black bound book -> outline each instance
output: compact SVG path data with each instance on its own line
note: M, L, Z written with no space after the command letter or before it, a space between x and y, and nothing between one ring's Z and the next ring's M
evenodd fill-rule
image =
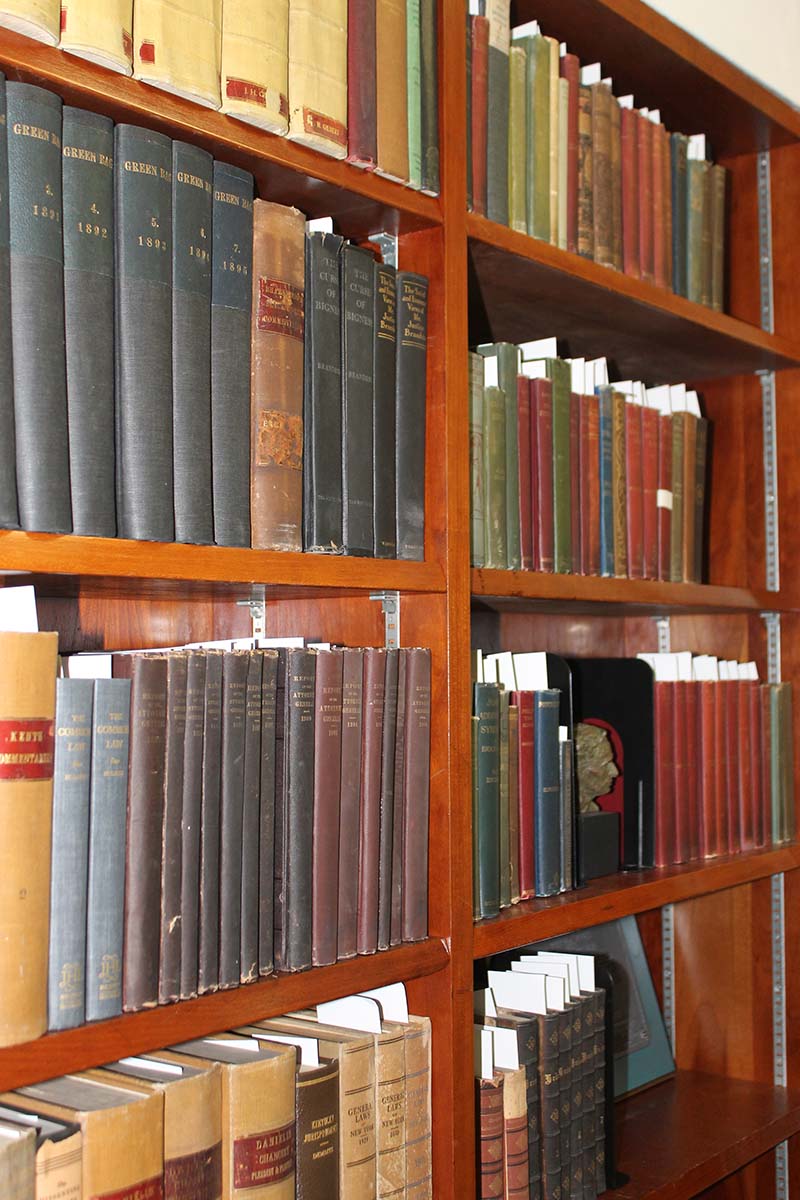
M220 791L222 684L222 651L208 651L206 662L201 808L198 993L203 994L217 989L219 977L220 909Z
M181 875L183 808L183 772L186 724L187 680L187 653L172 651L167 658L166 745L164 771L164 797L162 827L160 963L159 970L159 1003L168 1003L180 997L181 960Z
M115 129L116 323L117 470L118 533L121 537L162 541L174 541L172 402L172 216L172 147L170 138L151 130L120 123Z
M378 949L388 949L390 942L392 906L392 884L393 850L395 826L395 744L398 704L398 665L399 653L397 649L387 649L384 688L381 767L380 822L378 879Z
M397 275L397 350L396 383L396 486L397 558L422 560L424 556L424 520L428 283L426 277L401 271Z
M211 426L214 540L219 545L250 546L250 374L253 213L253 178L251 174L234 166L215 161L213 165L213 239L211 289Z
M345 243L341 256L342 320L342 533L345 554L373 556L373 490L372 467L373 441L373 392L374 260L370 252Z
M183 783L181 870L181 918L180 993L182 998L190 998L198 993L198 945L201 799L203 772L203 739L205 708L206 655L202 650L193 650L187 654L186 713L183 753Z
M374 380L373 403L373 497L374 551L375 557L392 558L396 556L395 444L396 438L395 389L397 328L396 269L392 266L376 262L374 266L374 344L373 360Z
M245 736L244 757L241 858L241 911L240 974L241 982L248 982L257 978L259 973L259 847L262 702L262 652L254 650L250 652L246 686Z
M6 126L6 91L5 76L0 71L0 527L17 527L19 523L16 484L11 317L11 296L9 250L8 165Z
M214 542L212 503L211 431L211 269L212 247L212 156L205 151L179 140L172 143L172 366L175 541L203 544Z
M65 105L63 112L63 198L64 302L71 500L73 531L78 534L112 537L116 534L114 388L114 229L113 122L107 117Z
M62 101L58 96L33 85L11 82L6 85L10 244L11 318L17 482L20 523L24 529L70 533L71 525L64 324L61 155Z
M130 726L131 682L126 679L99 679L94 682L91 787L90 791L86 962L86 1021L111 1018L121 1012L121 977L125 867L125 836Z
M342 551L342 419L341 396L342 374L340 319L341 282L339 261L343 239L334 233L312 232L306 236L306 302L304 400L304 497L303 501L304 545L306 550L336 553Z
M559 723L560 693L554 689L545 689L534 692L534 809L535 895L550 896L559 893L561 876L562 815L559 752Z
M260 976L270 974L273 969L273 883L275 856L276 748L276 700L279 656L276 650L263 651L261 710L261 749L259 834L258 839L259 873L258 963Z
M220 841L220 917L219 988L234 986L240 982L242 856L242 830L244 782L246 708L249 655L247 651L228 651L223 656L222 702Z

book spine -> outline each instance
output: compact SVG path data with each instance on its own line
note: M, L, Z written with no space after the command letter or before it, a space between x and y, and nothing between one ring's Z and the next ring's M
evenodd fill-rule
M672 169L670 135L662 124L658 130L658 134L663 144L662 157L662 176L661 185L664 198L664 235L665 287L673 289L672 255L673 235L672 187Z
M318 651L316 661L314 708L314 779L312 847L312 909L311 944L313 965L324 965L334 963L337 957L338 847L340 833L340 806L342 730L343 651L338 649Z
M738 698L738 720L740 749L738 789L740 810L739 818L742 850L752 850L756 844L756 830L754 820L754 795L757 784L755 777L753 746L751 738L751 704L750 695L757 685L753 681L737 680Z
M683 481L684 485L683 506L683 526L681 550L681 577L688 581L693 580L695 564L695 524L697 457L696 439L698 418L688 412L684 418L683 461Z
M594 260L601 265L613 267L613 213L611 145L611 92L606 84L599 83L592 85L593 200L594 238Z
M560 59L560 75L568 81L568 92L567 151L568 155L567 172L567 250L575 254L578 250L579 158L579 109L580 63L577 55L566 53Z
M504 1075L500 1072L495 1072L493 1079L481 1079L477 1081L478 1101L479 1173L478 1194L482 1199L502 1195L504 1187L504 1155L503 1151L504 1117L503 1101Z
M246 690L242 819L240 981L245 984L259 977L259 866L261 813L262 705L264 655L260 650L249 651Z
M508 223L508 122L509 100L509 53L510 47L509 4L493 4L489 15L487 69L487 129L491 129L491 136L487 137L487 215L489 219L504 225Z
M559 45L555 38L544 36L544 41L547 51L548 60L549 112L549 159L548 168L549 190L549 240L551 244L558 245L559 160L560 139L559 135L560 119L559 82Z
M534 857L534 732L533 693L526 691L512 692L512 701L518 708L518 780L519 870L520 893L522 898L530 898L535 892Z
M653 273L656 286L666 287L666 254L665 237L666 217L665 206L666 198L663 187L664 166L663 159L666 147L661 135L664 126L654 124L650 132L652 140L652 192L653 214Z
M623 271L622 155L621 134L621 112L619 102L613 94L609 94L610 152L611 218L611 257L613 268Z
M707 679L698 683L698 739L700 750L697 761L699 824L699 854L705 858L715 857L718 852L717 837L715 768L714 759L714 734L716 695L716 683Z
M700 839L701 820L699 776L696 767L701 758L702 746L699 740L699 693L697 681L685 681L684 688L686 758L686 784L685 789L687 845L687 856L691 862L702 858ZM748 790L748 802L751 797Z
M347 129L348 161L368 169L374 168L377 160L377 86L375 52L376 41L375 22L375 5L373 0L348 0L348 37L347 50L348 106Z
M393 818L391 877L391 909L389 943L392 947L402 942L403 874L403 829L404 813L402 799L404 793L406 766L406 707L408 650L401 648L398 653L397 698L396 724L393 751L394 790L395 800Z
M673 794L675 799L673 863L687 862L690 856L688 765L687 717L685 696L688 685L686 681L675 681L672 686L674 745L673 758ZM738 780L736 801L738 807Z
M552 381L553 434L552 439L553 473L553 511L554 571L567 574L572 570L571 521L571 480L570 419L571 397L569 367L560 360L552 360L548 365L548 373Z
M50 1031L74 1028L84 1021L84 1003L90 772L93 696L93 680L59 678L56 682L55 731L52 822L52 849L48 975L48 1027Z
M724 310L725 273L726 215L727 170L720 165L714 165L710 168L711 180L711 289L710 302L712 309L720 312Z
M527 231L527 120L528 110L526 90L527 80L527 55L524 47L515 42L510 46L509 59L509 104L508 127L508 223L511 228L523 233Z
M72 525L70 491L64 325L64 290L62 224L62 103L59 97L33 85L11 82L6 85L7 117L8 211L10 238L11 333L13 372L16 475L20 522L24 529L70 533Z
M653 186L653 126L646 115L637 112L638 137L639 203L639 237L640 271L641 277L645 282L654 283L654 231L653 227L654 211Z
M339 1064L336 1060L298 1072L296 1082L296 1196L304 1200L311 1200L315 1197L337 1197L339 1181Z
M15 448L11 310L9 199L6 94L5 75L0 71L0 527L19 527L19 517L17 498Z
M485 484L484 494L485 566L505 569L508 565L506 502L506 402L502 391L495 387L483 388L484 421L483 428L484 476Z
M517 347L509 343L494 343L489 354L496 356L499 386L505 401L505 513L506 535L506 565L511 569L519 569L521 562L519 511L519 469L517 379L518 357Z
M359 865L361 782L362 706L364 676L364 651L359 648L345 648L343 652L342 689L340 820L338 863L338 958L351 958L357 953L357 915L359 891Z
M470 397L469 420L470 458L471 542L470 547L470 561L472 566L481 567L486 564L485 543L485 509L486 505L485 492L486 483L484 471L485 448L484 443L484 398L482 357L474 353L469 353L469 389ZM530 443L528 449L528 462L530 466ZM530 400L528 412L530 427Z
M113 320L114 286L113 123L109 118L66 106L63 110L62 154L64 273L64 305L70 481L73 532L111 537L116 534L114 422L114 339Z
M372 488L373 498L374 556L382 558L395 558L397 549L396 532L395 459L394 452L396 436L395 391L397 345L397 289L396 270L393 266L375 262L374 267L373 411L372 416L373 446L372 451Z
M509 727L508 737L509 781L508 816L509 830L509 866L510 900L513 905L521 900L520 881L519 773L519 709L514 702L514 693L510 698L508 719Z
M205 699L206 653L198 650L188 652L186 660L186 701L182 780L183 788L181 817L180 970L180 998L190 998L198 994L198 971L201 808L203 769L203 738Z
M509 693L502 687L499 692L499 802L498 806L499 820L499 903L501 909L510 906L510 855L509 822Z
M532 518L533 509L531 455L531 410L530 381L521 375L517 377L517 435L518 457L518 517L517 522L520 533L520 565L522 569L532 570L534 565L533 554Z
M703 303L703 241L704 175L709 165L700 161L688 160L686 169L687 173L687 232L686 237L687 259L686 275L687 283L687 298L695 302Z
M654 579L658 578L658 530L659 510L657 506L659 465L659 435L660 415L655 409L646 406L641 409L642 437L642 508L643 573L645 578Z
M422 183L422 105L421 82L421 27L420 0L405 0L406 8L406 67L408 179L409 186L419 189Z
M386 651L368 648L364 652L363 709L363 739L361 761L361 794L357 921L357 950L359 954L374 953L377 949L380 825L380 776Z
M712 302L713 244L713 192L712 163L706 162L702 164L703 172L702 221L701 248L702 259L701 276L701 289L700 302L707 306L711 306Z
M625 454L626 488L625 492L628 576L632 578L644 578L644 503L643 480L643 408L637 404L628 401L625 405Z
M723 701L725 710L725 731L726 742L728 829L728 853L738 853L742 848L742 830L741 821L742 805L740 795L740 762L744 749L740 743L739 720L739 684L737 680L728 680L722 686Z
M658 485L657 498L658 520L658 580L669 580L671 572L671 550L673 498L672 489L672 417L668 414L660 414L658 418L659 427L658 438Z
M400 182L409 182L409 100L408 57L407 0L379 0L376 6L377 122L378 172ZM419 28L417 13L416 43L416 57L419 62ZM421 120L419 100L414 97L418 127ZM421 138L421 130L415 130L415 137Z
M539 239L550 241L550 71L551 63L549 42L539 34L531 39L528 61L529 70L528 91L532 99L528 127L529 143L527 156L529 173L528 196L528 232Z
M540 1068L539 1073L541 1128L541 1160L542 1194L545 1200L561 1195L561 1127L558 1016L555 1012L539 1017Z
M213 543L211 436L211 291L213 161L210 154L194 146L177 140L172 143L172 347L173 452L175 540L200 544Z
M581 545L584 574L600 575L600 481L599 406L597 396L581 396L583 426L581 446L581 480L582 484L581 503L582 535Z
M428 279L422 276L399 270L397 274L397 317L398 321L395 400L396 406L396 484L397 558L420 560L424 558L425 435L427 406L426 399L427 322L428 312Z
M303 360L304 350L304 217L298 210L259 200L254 202L251 380L250 491L251 545L258 549L301 550L302 541Z
M560 701L558 692L550 688L534 692L534 808L535 892L537 896L556 895L560 888L561 814L558 727Z
M431 194L438 194L440 187L440 157L438 112L439 90L438 65L438 21L436 0L420 0L421 71L422 178L422 191Z
M534 504L537 523L536 541L538 546L538 562L534 565L537 570L550 572L554 571L554 456L553 452L554 430L553 384L551 380L538 379L533 382L532 430L535 422L536 436L535 480L536 487Z
M572 1196L571 1181L572 1166L571 1153L572 1113L571 1101L572 1089L572 1007L569 1003L563 1011L558 1013L559 1069L559 1091L561 1159L561 1196Z
M684 496L685 485L684 472L684 459L685 413L672 413L672 495L670 553L670 578L672 582L681 582L683 578Z
M702 582L704 574L706 515L706 492L709 439L708 420L699 417L696 421L696 444L694 494L693 499L694 529L694 559L691 565L689 577L693 582Z
M314 757L314 725L308 715L313 712L316 654L308 650L289 650L287 657L286 707L284 746L284 781L286 821L283 849L283 885L284 901L280 941L276 948L276 964L281 970L294 971L306 969L311 963L312 859Z
M578 183L577 252L582 256L590 259L594 258L594 158L592 132L592 91L589 86L580 85L578 95Z
M172 651L167 658L166 727L163 790L163 810L161 832L161 883L159 971L159 1003L167 1003L179 999L181 970L181 899L183 803L183 768L186 726L187 680L187 655Z
M726 739L726 714L724 697L720 683L716 683L715 711L714 716L714 751L716 806L717 852L727 855L729 836L728 793Z
M640 277L639 230L639 174L638 151L638 116L634 109L622 108L621 113L621 135L622 203L623 269L625 273L636 278Z
M370 253L346 242L341 251L341 369L342 541L345 554L371 557L374 543L372 458L373 452L373 419L374 261Z
M220 858L221 719L222 715L222 651L208 651L206 661L203 742L201 813L198 973L198 994L217 990L219 980Z
M175 532L173 509L172 347L172 151L169 137L130 125L115 126L115 329L118 533L123 537L172 542Z
M605 576L613 576L615 572L614 548L613 460L612 392L610 388L605 387L600 389L598 396L599 476L600 534L600 575Z
M766 845L767 837L764 780L764 749L761 713L760 687L756 686L749 690L750 743L752 752L753 808L753 819L754 840L756 847L760 848Z
M405 765L402 796L403 824L402 941L422 941L428 936L428 883L431 685L431 654L429 649L415 647L407 649L405 707Z
M167 660L164 655L135 655L132 664L130 757L126 839L123 986L123 1010L132 1011L155 1005L158 1001L162 841L167 707Z
M278 664L279 656L276 651L263 651L261 710L261 750L258 851L258 966L260 975L271 974L274 959L273 948L274 920L273 888L274 882L275 850L277 746L276 740Z
M432 1200L431 1071L431 1019L411 1016L405 1029L406 1107L405 1138L406 1146L406 1200Z
M612 412L612 494L614 575L620 577L628 575L627 536L627 506L626 502L627 488L626 457L626 404L624 395L612 390L611 408Z
M472 196L472 210L479 215L487 215L487 145L488 123L488 68L489 22L485 16L475 15L469 18L471 30L471 78L470 99L471 103L470 122L472 170L471 174Z
M401 797L395 793L395 743L397 723L398 693L398 650L387 648L384 687L381 759L381 783L379 835L378 882L378 921L377 946L379 950L388 948L390 941L392 895L392 871L395 807L400 805Z
M288 88L288 40L289 0L277 0L268 11L245 0L229 0L222 9L221 63L220 68L221 111L278 134L287 134L289 113Z
M348 39L347 0L335 0L324 9L308 0L291 0L289 8L288 65L289 137L335 158L344 158L347 153L348 140L347 119L347 45ZM405 112L405 98L403 94L401 107ZM381 93L378 85L377 96L379 102ZM403 64L405 60L405 48L403 44Z
M675 861L676 849L676 798L674 790L675 720L671 683L658 681L653 686L655 778L655 866L665 866Z
M305 325L304 365L303 498L304 545L306 550L340 552L342 548L342 372L340 258L342 251L342 237L331 233L316 232L305 235L305 280L307 317Z
M245 741L249 654L245 651L224 652L222 671L220 834L220 899L219 988L236 986L240 980L242 865L242 847Z
M215 544L230 546L250 546L250 495L249 491L250 453L250 374L253 244L253 178L249 173L229 164L213 162L213 235L211 269L211 402L212 500Z
M570 518L571 540L571 570L573 574L580 574L582 569L581 481L580 444L581 397L575 393L570 394Z
M672 286L675 293L682 296L687 296L687 158L688 140L685 135L673 132L670 136L672 231Z

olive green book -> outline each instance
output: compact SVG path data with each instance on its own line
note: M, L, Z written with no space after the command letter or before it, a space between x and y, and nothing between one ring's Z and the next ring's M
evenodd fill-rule
M687 162L687 191L688 195L687 218L687 267L688 299L702 304L703 286L703 240L705 175L710 165L705 161L690 159Z
M526 39L529 109L527 144L528 183L527 192L527 225L529 234L544 240L549 240L550 232L549 168L550 158L550 49L545 37L537 35Z
M484 424L483 428L485 513L484 517L485 539L485 567L505 569L508 565L506 527L506 431L505 396L497 386L484 387Z
M475 353L469 353L469 425L471 498L471 566L480 567L485 566L485 506L484 443L484 410L483 357Z
M727 169L716 163L711 168L712 211L711 228L711 252L712 256L711 273L711 307L716 311L724 311L724 297L725 277L724 272L726 211Z
M519 515L519 469L517 379L519 368L519 352L517 346L507 342L498 342L477 346L478 352L488 359L494 358L497 363L497 383L504 396L506 421L505 428L506 558L505 566L511 569L521 569L521 545Z
M523 233L527 232L527 198L526 175L527 145L527 56L523 46L513 41L510 51L509 62L509 133L508 156L509 225L513 229Z
M558 245L559 160L559 137L560 115L559 92L560 68L560 49L558 40L547 36L545 40L549 53L549 124L550 128L549 147L549 240L553 245Z
M409 186L419 189L422 185L422 112L420 0L406 0L406 50L407 72L407 114L409 173Z
M553 412L553 510L554 532L554 572L559 573L570 573L572 568L571 509L571 457L570 434L571 376L569 364L562 359L547 359L547 376L552 382Z
M498 915L500 907L500 845L499 814L500 756L499 707L500 687L492 683L477 683L473 685L474 715L478 718L477 741L477 792L476 817L473 829L473 852L477 875L477 911L480 918Z

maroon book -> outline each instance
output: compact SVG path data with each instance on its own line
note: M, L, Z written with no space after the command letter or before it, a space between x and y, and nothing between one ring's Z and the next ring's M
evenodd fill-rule
M672 167L671 136L663 125L658 130L664 144L664 149L662 157L663 169L664 221L665 265L665 283L667 288L672 289L673 283L673 259L672 250L673 228L672 197Z
M570 476L570 520L571 542L571 570L573 574L581 574L581 555L580 462L580 407L581 397L575 393L571 393L570 400L570 461L572 465Z
M655 866L665 866L675 862L675 788L674 775L675 729L673 683L660 681L654 683L655 782Z
M639 139L638 126L639 118L634 109L621 108L622 199L623 269L625 273L638 278L640 274L639 233L639 179L638 146Z
M406 650L405 716L405 762L402 797L403 820L402 863L402 941L422 941L428 934L428 873L431 685L431 653L427 648L412 647Z
M530 382L526 376L519 376L517 380L518 454L519 465L518 470L519 513L521 552L521 565L523 569L533 570L532 505L531 432L531 415Z
M715 732L717 685L714 681L706 680L698 682L698 736L699 752L697 756L697 772L699 792L699 847L701 857L708 858L718 854L718 833L715 752Z
M503 1102L503 1089L504 1077L501 1072L495 1072L492 1080L482 1079L475 1082L478 1092L478 1112L477 1117L479 1146L478 1161L479 1176L477 1194L481 1200L504 1196L505 1184L503 1141L504 1125Z
M643 477L642 406L628 400L625 404L626 513L627 556L628 576L632 578L642 578L644 558L643 547Z
M689 856L689 839L688 826L689 816L688 793L688 755L686 717L687 712L686 697L687 682L679 681L668 684L671 691L673 710L673 783L674 829L672 863L679 863L687 861Z
M652 193L653 215L653 274L655 284L660 287L667 287L666 262L666 221L664 185L664 156L668 148L663 137L663 126L651 124L652 154Z
M641 409L642 431L642 493L643 549L643 574L646 579L658 579L658 520L657 495L659 483L659 435L660 415L657 410L646 405Z
M752 786L754 843L756 847L763 847L767 843L766 806L766 798L764 786L764 749L761 706L760 685L754 681L749 693L750 719L749 739L752 753Z
M536 394L533 385L533 381L529 381L530 415L530 450L531 472L531 514L533 570L539 570L540 555L538 481L538 439Z
M569 86L568 103L567 154L567 250L573 253L577 253L578 233L578 178L580 62L577 56L567 52L560 58L560 76L567 79Z
M751 731L751 691L758 686L754 681L739 680L737 684L738 692L739 750L739 788L741 849L746 850L756 847L753 804L754 784L753 757Z
M725 716L726 760L727 773L728 853L736 853L742 849L741 832L741 810L739 794L740 729L739 724L739 689L737 680L728 680L721 683Z
M348 45L347 52L348 84L348 148L347 161L368 169L374 169L377 161L376 37L376 8L374 0L348 0Z
M716 689L714 754L716 785L717 819L717 853L723 855L729 853L729 823L726 716L724 684L719 681L714 684Z
M535 893L534 856L534 734L533 693L529 691L517 691L511 693L511 703L518 707L518 793L519 815L519 870L520 892L523 899L532 897Z
M640 277L647 282L654 282L653 209L652 185L653 177L653 125L647 117L637 112L638 132L639 204L639 247Z
M340 776L340 823L338 869L338 958L354 957L357 952L357 912L359 889L359 846L361 779L363 670L364 650L360 648L343 648L341 757Z
M659 414L658 475L657 509L658 531L658 580L669 581L671 576L672 482L672 425L671 414Z
M312 965L329 965L336 961L338 934L338 853L340 830L340 792L341 770L343 658L341 648L317 651L314 702L314 781L312 847Z
M487 96L489 24L487 17L475 15L470 18L471 24L471 134L472 156L472 206L474 212L485 216L487 209L487 151L488 119Z
M699 781L696 765L702 752L698 734L698 711L699 703L698 684L694 681L687 681L681 684L685 709L684 724L686 775L685 804L685 834L686 854L688 861L696 861L702 857L700 842L700 814Z
M536 426L535 446L536 460L535 464L536 492L534 504L538 524L537 543L539 556L533 567L540 571L552 572L554 567L553 460L553 419L552 382L547 379L536 379L532 381L531 398L531 424Z
M357 920L357 950L359 954L373 953L377 951L379 846L380 828L381 766L386 651L380 648L365 648L364 657L360 823Z
M583 395L582 400L581 463L582 480L581 507L582 533L581 550L585 574L600 575L600 484L599 461L599 401L596 395Z

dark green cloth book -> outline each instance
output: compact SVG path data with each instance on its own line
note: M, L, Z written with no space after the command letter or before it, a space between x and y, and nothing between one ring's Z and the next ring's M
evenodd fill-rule
M8 166L6 127L6 90L5 76L0 71L0 527L13 528L19 525L16 487L11 316L10 308L11 300L9 249Z
M474 828L474 842L473 851L477 868L477 899L476 910L481 918L498 915L500 907L500 692L497 684L475 683L473 687L474 697L474 714L478 721L476 738L477 776L476 800L477 818Z
M521 550L519 508L519 463L517 377L519 370L519 351L516 345L505 341L480 345L477 352L488 358L495 358L497 362L497 381L505 401L505 488L506 562L497 564L513 569L521 569Z

